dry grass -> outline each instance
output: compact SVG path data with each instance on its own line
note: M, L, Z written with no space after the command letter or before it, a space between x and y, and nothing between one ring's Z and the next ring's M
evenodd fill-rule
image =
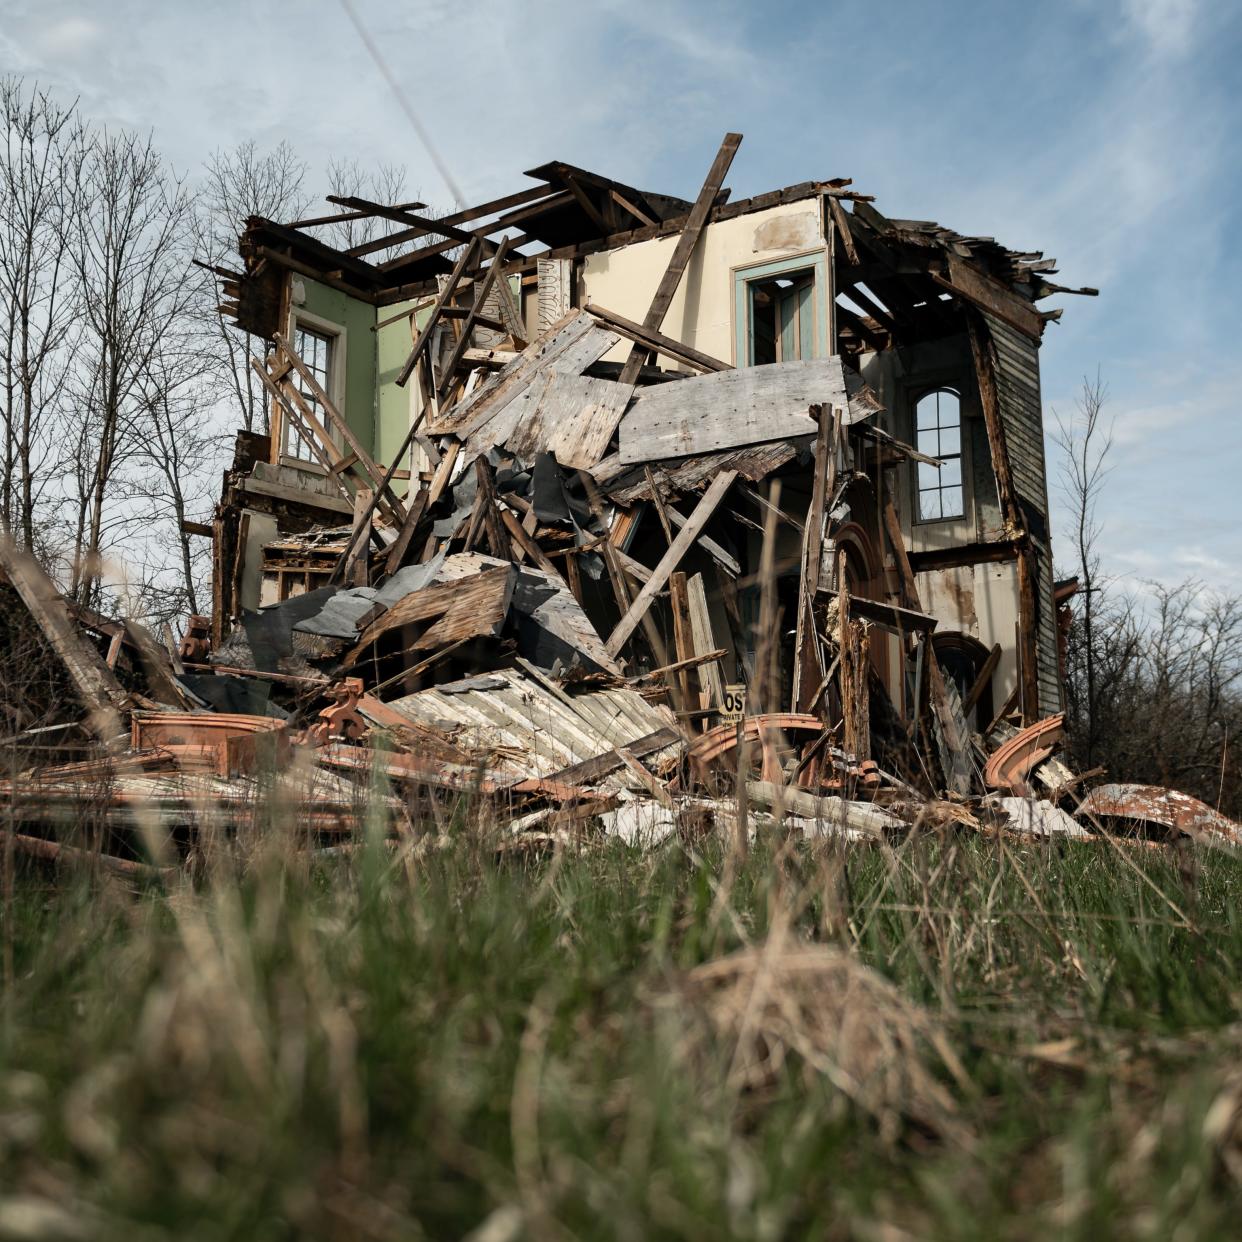
M21 871L8 919L15 949L0 1041L0 1238L373 1238L760 1237L1154 1238L1233 1237L1241 1208L1242 864L1216 852L1189 868L1156 851L1135 852L1124 867L1109 849L920 836L889 848L760 840L745 859L710 838L642 854L611 843L532 857L496 854L494 838L465 809L435 827L436 850L412 840L396 853L363 841L351 856L313 865L268 843L245 855L223 848L197 884L136 894L105 876Z

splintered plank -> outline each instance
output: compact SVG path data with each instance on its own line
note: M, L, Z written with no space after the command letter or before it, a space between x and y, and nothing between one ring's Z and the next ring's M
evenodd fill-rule
M590 316L576 310L555 325L492 376L471 395L428 419L426 430L431 436L452 433L464 436L494 416L516 397L522 394L540 370L561 358L564 353L589 335L595 345L607 342L596 357L583 364L582 370L616 344L618 337L599 328Z
M399 600L364 632L345 660L346 667L352 665L367 647L388 632L412 624L431 621L431 625L411 646L412 651L428 650L460 640L498 635L507 615L516 574L514 567L504 566L493 570L486 570L469 578L437 583L412 592Z
M433 305L430 313L396 379L397 386L405 385L431 339L442 314L455 293L462 276L474 260L479 246L477 237L463 251Z
M86 710L92 728L101 742L108 744L115 740L120 730L119 714L130 706L130 699L93 644L83 636L73 621L64 600L51 580L33 557L18 548L7 535L0 533L0 568L22 600L34 621L62 661Z
M655 385L637 394L620 424L619 462L628 464L714 452L719 450L817 434L817 422L808 412L811 404L836 405L847 409L843 422L854 423L872 413L873 406L858 396L850 400L840 357L834 356L822 359L798 360L775 366L759 366L715 372L668 384Z
M704 494L693 512L609 638L606 644L609 653L615 657L649 609L656 596L665 585L699 535L737 476L736 471L725 471L717 476Z

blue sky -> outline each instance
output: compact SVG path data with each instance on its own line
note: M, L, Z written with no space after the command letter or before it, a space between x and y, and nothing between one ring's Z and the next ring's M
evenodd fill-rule
M471 200L519 187L521 170L556 157L652 188L692 197L724 131L746 134L729 181L738 197L806 179L848 175L886 214L929 219L1059 258L1062 284L1099 286L1099 299L1063 297L1064 322L1048 329L1043 350L1045 412L1071 410L1083 374L1101 370L1115 423L1113 470L1101 505L1105 567L1127 580L1196 578L1242 592L1242 351L1238 346L1242 274L1242 5L1232 0L1085 0L752 4L630 0L384 4L355 3ZM336 0L66 3L0 0L0 71L24 72L71 96L96 120L153 129L161 149L191 175L210 150L251 138L262 146L287 138L313 166L342 155L406 164L411 188L433 203L448 202L447 192Z

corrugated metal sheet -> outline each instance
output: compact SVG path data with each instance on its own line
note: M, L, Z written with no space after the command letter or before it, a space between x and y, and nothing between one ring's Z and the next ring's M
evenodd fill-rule
M628 688L612 688L571 695L510 668L487 673L488 682L504 682L487 689L469 688L469 682L443 685L392 701L388 706L418 724L443 731L455 745L489 757L489 768L526 777L545 777L606 752L627 745L676 722L669 709L652 704ZM603 788L631 787L635 779L623 770L601 781ZM647 758L658 763L675 755L681 746L672 746Z

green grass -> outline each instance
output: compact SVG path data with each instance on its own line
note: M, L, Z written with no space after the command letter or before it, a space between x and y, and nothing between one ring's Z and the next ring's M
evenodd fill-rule
M0 1237L199 1238L484 1238L1179 1238L1236 1237L1242 1216L1242 860L1103 846L1014 846L980 838L920 836L890 850L767 843L740 863L712 840L638 853L614 844L537 857L501 856L464 828L452 846L407 858L376 849L314 868L269 855L182 892L133 895L101 882L22 872L9 916L14 964L0 1036ZM750 948L755 978L727 993L695 969ZM823 957L796 995L779 965L810 946ZM781 1012L794 1036L785 1060L754 1065L776 1045ZM867 1059L881 1046L897 1049L879 1066ZM825 1035L848 1020L849 1039ZM919 1107L920 1089L944 1103Z

